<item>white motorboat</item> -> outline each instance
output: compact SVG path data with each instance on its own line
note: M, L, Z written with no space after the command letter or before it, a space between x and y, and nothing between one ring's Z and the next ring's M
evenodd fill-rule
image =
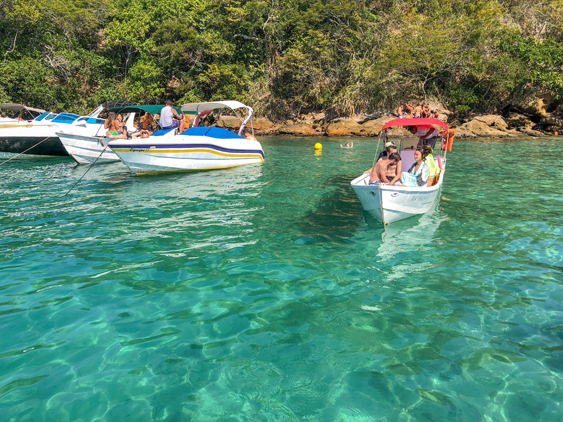
M451 132L446 124L437 119L428 119L416 118L414 119L395 119L387 123L380 132L379 143L376 154L380 152L380 145L384 144L387 138L386 130L391 127L422 126L437 126L443 129L445 136L442 141L440 155L435 158L440 165L441 170L436 183L432 186L416 187L391 186L387 184L379 185L369 185L370 174L363 174L352 181L351 186L361 202L363 209L385 224L405 219L417 215L424 214L431 210L440 198L440 192L444 181L446 160L446 152L451 149ZM410 146L404 137L400 142L398 148L400 154L403 171L407 171L414 162L414 145L419 141L416 137Z
M24 121L26 122L31 121L35 119L42 114L45 113L45 110L36 108L28 107L24 105L15 103L0 103L0 110L8 110L11 117L6 116L4 111L1 115L4 117L0 117L0 128L5 123L16 123Z
M160 130L146 139L126 140L113 140L109 142L109 146L134 173L139 174L184 171L193 171L230 168L250 164L262 163L264 159L264 153L259 141L246 139L242 135L246 123L251 121L253 109L237 101L213 102L184 104L181 108L183 113L197 115L193 127L181 133L177 133L177 129ZM197 127L201 117L216 109L231 109L242 122L238 134L219 127ZM243 108L248 112L245 119L241 118L236 111Z
M112 149L108 147L108 143L114 139L107 137L103 120L97 133L91 136L83 135L70 131L57 133L62 143L69 154L80 164L91 164L95 162L99 163L120 161L119 156L114 153ZM135 115L148 113L154 120L154 115L159 114L162 109L165 105L128 105L124 106L111 107L108 111L127 116L125 125L130 133L136 130L134 123ZM176 111L181 113L180 109L175 107ZM173 132L167 135L172 136Z
M95 136L98 132L101 124L103 128L104 120L97 118L103 109L115 104L116 102L111 102L103 104L87 116L81 116L69 113L57 113L44 112L31 121L22 121L0 124L0 158L16 158L20 159L37 158L46 158L54 156L69 156L56 133L70 133L85 136ZM117 102L119 105L124 102Z

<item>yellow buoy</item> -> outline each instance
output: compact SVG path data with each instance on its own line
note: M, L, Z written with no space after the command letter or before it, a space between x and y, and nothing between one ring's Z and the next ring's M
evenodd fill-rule
M555 136L558 136L558 132L555 132Z
M314 146L315 150L322 150L322 144L320 143L316 143Z

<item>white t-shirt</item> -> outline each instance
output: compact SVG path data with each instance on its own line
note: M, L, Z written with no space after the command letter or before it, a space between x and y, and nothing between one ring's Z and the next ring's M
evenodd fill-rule
M162 128L164 128L172 126L173 122L173 118L172 107L166 106L161 110L159 123Z

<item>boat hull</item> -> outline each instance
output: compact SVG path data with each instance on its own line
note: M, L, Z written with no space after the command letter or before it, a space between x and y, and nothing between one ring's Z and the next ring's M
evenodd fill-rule
M7 136L0 134L0 158L12 158L16 156L20 159L47 158L55 156L67 156L69 155L62 144L60 140L55 134L43 136Z
M445 171L442 170L438 183L430 188L427 187L417 188L388 186L388 185L378 186L368 185L369 175L363 175L353 180L351 185L362 204L363 209L369 213L374 217L385 224L424 214L431 210L439 199Z
M68 153L74 160L80 164L87 164L119 161L119 157L108 147L104 150L104 146L102 146L102 137L94 137L77 135L73 134L57 133L61 142Z
M264 155L260 144L256 141L250 141L243 139L239 141L216 139L201 137L178 136L159 140L145 139L141 141L111 141L109 145L119 157L132 171L138 175L182 171L197 171L229 168L264 162ZM198 138L188 140L185 138Z

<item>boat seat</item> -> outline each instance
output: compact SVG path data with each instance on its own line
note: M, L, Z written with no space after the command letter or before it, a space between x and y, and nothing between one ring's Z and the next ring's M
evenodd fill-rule
M204 136L212 138L221 139L244 139L244 138L235 133L222 128L214 127L192 127L180 134L183 136Z
M405 172L409 170L411 166L415 163L414 154L415 150L413 149L405 149L400 152L401 158L401 162L402 172L403 170Z
M161 136L165 135L174 130L175 130L175 128L172 128L168 129L162 129L152 134L151 137L154 136Z
M205 136L206 134L210 129L209 127L192 127L179 134L182 136Z
M237 134L225 129L216 127L212 127L207 133L205 136L213 138L224 139L245 139Z

